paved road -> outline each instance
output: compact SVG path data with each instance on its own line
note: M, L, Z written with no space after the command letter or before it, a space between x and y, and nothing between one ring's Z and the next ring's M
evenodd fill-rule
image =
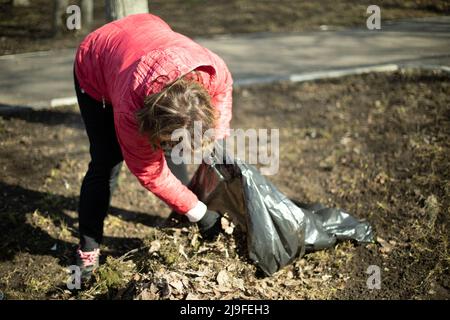
M301 76L316 72L322 72L330 70L389 64L437 65L450 66L450 16L411 20L390 24L382 24L382 30L372 31L365 29L356 29L284 34L274 34L266 33L224 36L207 39L195 39L200 43L222 56L232 71L236 84L241 84L285 78L291 75ZM55 51L23 54L0 57L0 108L7 106L19 106L46 107L72 101L65 98L74 96L72 80L72 65L75 49L66 49Z

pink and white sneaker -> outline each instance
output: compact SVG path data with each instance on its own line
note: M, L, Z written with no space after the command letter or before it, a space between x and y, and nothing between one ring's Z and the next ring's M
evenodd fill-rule
M84 282L89 281L92 276L92 274L99 266L100 249L95 249L92 251L83 251L78 247L76 254L76 263L79 268L81 272L81 281Z

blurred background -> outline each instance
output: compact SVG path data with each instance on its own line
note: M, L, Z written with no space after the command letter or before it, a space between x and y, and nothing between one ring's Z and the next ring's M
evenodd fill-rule
M158 15L171 25L173 29L190 37L205 37L225 34L259 32L286 32L319 30L325 26L332 29L356 26L361 26L361 18L373 1L365 0L347 0L335 1L329 0L311 1L289 0L263 0L259 1L243 0L153 0L148 2L149 12ZM65 9L70 1L36 0L0 0L0 54L4 54L69 47L76 47L83 34L104 24L107 20L105 1L85 1L87 7L92 3L92 20L79 31L68 31L61 22L65 21ZM385 0L376 2L383 10L383 20L427 17L448 14L450 10L449 0ZM83 9L82 1L71 1L70 4L79 4Z

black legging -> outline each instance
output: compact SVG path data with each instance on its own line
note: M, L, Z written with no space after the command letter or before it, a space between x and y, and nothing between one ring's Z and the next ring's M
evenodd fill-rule
M88 169L82 182L79 203L79 233L81 250L86 251L90 251L99 247L103 237L103 223L108 211L112 194L117 184L117 180L123 161L123 157L116 136L114 124L113 109L111 105L100 102L92 98L81 90L75 76L75 88L80 110L85 126L90 145L90 153L91 159ZM184 184L188 184L188 175L185 165L174 165L169 156L165 158L170 169Z

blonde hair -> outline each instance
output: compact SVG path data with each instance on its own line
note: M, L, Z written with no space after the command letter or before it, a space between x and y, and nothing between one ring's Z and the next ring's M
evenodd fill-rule
M168 85L160 92L147 96L144 101L144 107L136 112L136 116L140 132L148 137L151 144L154 148L161 147L161 143L171 141L172 132L177 129L187 129L193 138L194 121L201 121L203 134L206 130L214 128L216 121L216 113L211 101L210 95L203 86L189 75L181 77L172 83Z

